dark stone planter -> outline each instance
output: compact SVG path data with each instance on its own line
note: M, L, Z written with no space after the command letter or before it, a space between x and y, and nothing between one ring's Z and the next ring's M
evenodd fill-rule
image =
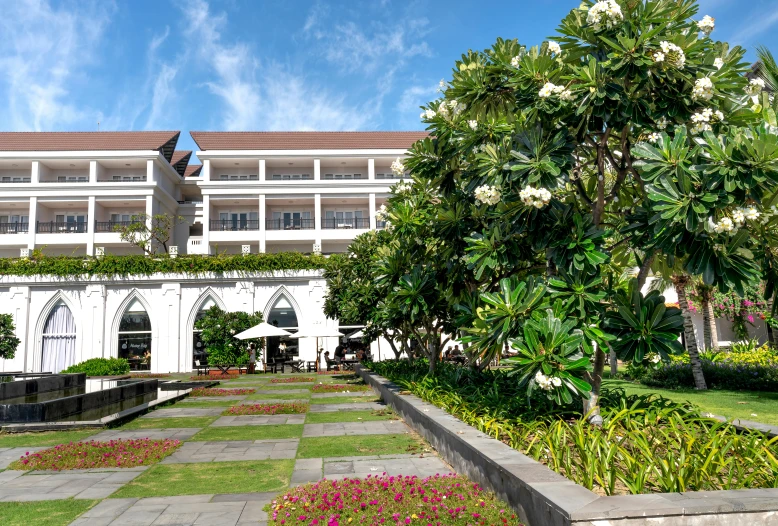
M601 497L501 442L486 435L442 410L412 395L401 395L400 387L357 364L356 371L390 407L402 417L408 425L427 440L454 469L495 493L514 508L523 522L530 526L739 526L778 525L778 489L728 490Z
M83 388L86 382L86 373L75 373L73 374L66 374L50 375L24 380L0 383L0 401L28 396L33 396L42 393L57 391L62 391L70 389Z

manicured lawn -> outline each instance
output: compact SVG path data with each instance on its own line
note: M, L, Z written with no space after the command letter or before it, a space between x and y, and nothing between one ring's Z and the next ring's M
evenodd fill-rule
M181 409L181 407L188 408L200 408L223 407L229 407L240 402L235 400L217 400L209 401L201 400L198 398L191 398L186 401L179 402L174 406Z
M256 394L248 396L246 400L307 400L310 396L310 392L303 392L305 393L287 394Z
M310 424L317 423L334 423L345 422L374 421L397 419L399 418L387 409L388 410L364 411L360 410L350 411L323 412L321 413L308 413L306 417L306 423Z
M206 427L215 421L219 417L177 417L173 418L137 418L121 426L121 429L154 429L177 428L201 428Z
M309 390L314 384L301 383L297 383L275 384L267 383L258 388L258 390Z
M675 401L688 401L698 406L704 412L722 416L732 419L742 419L755 421L778 426L778 393L750 391L740 391L718 390L696 391L691 389L679 390L671 390L645 386L641 384L623 380L606 379L602 382L604 387L621 388L628 394L644 395L654 393Z
M35 432L33 433L16 433L0 434L0 447L51 446L81 441L100 432L102 429L89 429L91 430L69 431Z
M263 492L276 491L287 487L290 481L294 464L294 460L268 460L264 461L251 461L175 464L157 464L110 496L116 498L188 495Z
M277 439L298 438L302 436L303 428L303 424L297 425L267 425L245 426L225 426L205 428L193 436L189 441L214 441L237 440L254 440Z
M425 447L421 440L410 434L386 434L384 435L358 435L335 437L301 437L296 458L340 457L417 453L423 452Z
M381 399L374 396L358 396L354 397L348 396L340 396L338 397L334 397L312 398L310 402L312 404L335 404L358 403L379 402Z
M63 499L65 500L21 502L0 502L0 523L4 526L64 526L69 524L80 515L96 505L99 501L95 500L85 500Z

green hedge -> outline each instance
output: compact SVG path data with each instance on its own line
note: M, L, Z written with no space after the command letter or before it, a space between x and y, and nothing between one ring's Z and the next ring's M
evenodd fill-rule
M707 386L712 389L762 391L778 392L778 365L766 365L735 363L728 361L714 361L703 359L701 363ZM640 379L641 383L651 387L655 387L671 389L694 388L695 385L691 365L687 363L672 363L652 371Z
M148 275L159 273L181 273L194 274L240 272L248 273L290 270L310 270L325 269L328 259L319 255L308 255L297 252L286 252L269 254L231 255L208 256L200 255L184 255L174 258L165 255L153 258L141 255L131 255L125 256L107 255L100 257L44 256L37 252L31 257L26 259L16 258L0 258L0 275L31 276L51 275L64 277L85 276L110 277L115 276Z
M61 372L66 373L85 373L89 376L108 376L121 375L129 373L130 369L128 361L122 358L93 358L77 364L73 365Z

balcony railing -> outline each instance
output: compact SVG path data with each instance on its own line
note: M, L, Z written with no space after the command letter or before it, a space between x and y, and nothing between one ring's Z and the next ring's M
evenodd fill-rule
M59 177L55 180L40 180L40 183L48 184L49 183L69 184L70 183L89 183L89 176L73 176L71 177Z
M259 230L259 220L243 220L238 219L234 220L210 220L210 231L244 231Z
M3 176L5 177L0 177L0 183L30 183L32 178L28 177L11 177Z
M123 227L130 226L134 224L139 224L143 221L95 221L95 232L114 232Z
M315 228L315 224L314 219L266 219L266 230L310 230Z
M29 230L29 224L27 223L11 222L13 223L0 223L0 234L4 234L27 233Z
M322 218L322 229L370 229L370 222L369 218Z
M379 230L387 228L386 227L386 221L378 221L377 219L376 224L376 229L380 229Z
M86 222L39 222L37 224L37 233L86 233L88 229Z

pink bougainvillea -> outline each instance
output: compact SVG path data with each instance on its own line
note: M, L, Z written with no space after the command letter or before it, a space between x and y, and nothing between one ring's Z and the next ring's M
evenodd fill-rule
M114 440L103 442L94 441L63 444L34 453L27 453L11 465L11 469L26 470L64 470L75 469L136 467L156 463L170 454L181 445L181 441L168 439L160 440L147 439Z

